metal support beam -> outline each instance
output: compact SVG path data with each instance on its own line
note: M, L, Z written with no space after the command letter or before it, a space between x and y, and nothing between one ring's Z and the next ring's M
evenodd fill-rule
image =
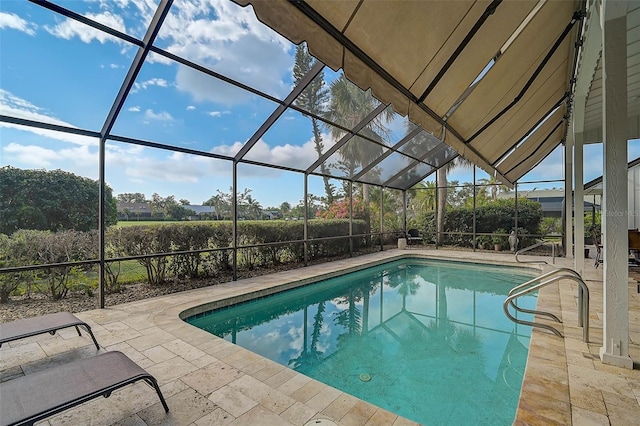
M150 23L143 40L143 45L138 50L126 75L100 132L99 151L99 204L98 208L99 258L99 287L98 292L99 308L105 308L105 242L105 209L106 178L105 153L106 141L133 85L140 71L152 45L171 6L173 0L162 0L159 5Z
M386 109L387 105L381 104L365 117L365 118L346 134L309 167L307 168L306 173L311 173L332 155L348 142L353 137L376 117Z
M295 100L317 76L324 69L324 64L318 61L316 62L306 75L300 80L298 84L289 94L284 101L284 103L279 105L276 109L267 119L238 152L235 157L236 161L242 159L247 153L259 140L280 117Z
M565 168L564 172L565 176L564 188L565 194L565 201L564 205L565 211L565 230L564 245L565 257L569 259L573 259L573 193L573 138L565 140Z

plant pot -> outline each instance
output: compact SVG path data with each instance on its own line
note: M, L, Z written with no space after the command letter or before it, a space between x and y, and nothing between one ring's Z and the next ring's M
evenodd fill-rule
M398 249L404 250L407 249L407 239L405 238L398 238Z
M499 244L494 244L494 250L497 251L501 251L501 245Z

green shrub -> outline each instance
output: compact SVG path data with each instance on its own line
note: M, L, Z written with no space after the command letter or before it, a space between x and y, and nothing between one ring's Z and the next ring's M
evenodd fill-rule
M134 261L108 260L128 257L151 256L134 260L145 268L147 282L152 286L161 285L170 277L193 278L227 272L232 268L232 224L229 220L203 223L182 223L141 225L109 228L105 235L105 290L109 293L121 291L123 285L120 281L123 264L129 264ZM10 236L0 236L0 247L6 256L0 258L0 265L13 266L60 263L97 258L97 232L64 231L56 233L45 231L29 231L21 230ZM238 223L237 238L239 247L260 244L269 244L264 246L239 248L237 263L238 269L250 269L288 262L302 262L304 258L304 243L298 242L304 238L304 221L242 221ZM30 274L1 274L0 279L0 301L19 289L21 283L28 283L38 279L43 282L52 298L59 299L65 296L70 289L81 290L91 295L98 284L95 275L87 276L87 267L49 267ZM333 219L329 220L309 220L309 238L317 240L310 245L310 259L350 254L349 219ZM369 228L365 220L353 220L353 234L366 234ZM353 251L372 245L371 239L366 237L353 237ZM170 253L198 251L194 253L169 254Z
M499 199L476 208L476 234L491 234L497 229L513 229L515 225L514 219L516 211L514 199ZM448 244L469 247L473 247L473 207L467 207L446 209L444 224L444 232L449 234L445 235L444 242ZM519 197L517 205L519 235L524 229L533 234L539 234L542 217L541 203ZM425 237L435 236L436 224L434 212L428 212L423 217L423 227ZM521 248L525 242L521 241Z
M26 232L19 231L10 236L4 234L0 234L0 268L16 267L31 263L29 254L30 247ZM9 301L9 296L22 286L24 292L30 293L32 285L34 281L34 271L22 271L20 272L9 272L0 274L0 303L5 303Z
M508 233L506 229L502 228L499 228L493 231L492 240L493 244L501 246L503 248L507 247L509 245L508 238Z

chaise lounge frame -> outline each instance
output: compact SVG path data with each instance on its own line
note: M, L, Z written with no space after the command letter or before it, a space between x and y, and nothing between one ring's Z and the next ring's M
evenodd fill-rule
M155 378L120 351L111 351L36 372L4 382L0 384L0 425L29 425L76 406L100 396L109 397L113 391L138 381L143 380L155 389L166 413L169 409Z
M28 337L46 333L55 334L56 331L71 327L75 327L80 337L82 335L78 326L84 327L91 337L97 349L101 349L89 325L79 319L74 315L68 312L59 312L57 313L49 314L36 317L28 318L0 324L0 347L4 343Z

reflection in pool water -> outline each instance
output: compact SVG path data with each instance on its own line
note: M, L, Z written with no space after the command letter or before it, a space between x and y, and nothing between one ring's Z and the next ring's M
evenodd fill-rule
M502 303L512 287L531 278L527 270L453 262L406 259L377 266L257 300L188 318L189 323L343 391L405 417L424 424L450 425L511 424L515 414L528 351L530 328L509 322L502 311ZM536 299L532 295L518 302L523 307L534 308Z

